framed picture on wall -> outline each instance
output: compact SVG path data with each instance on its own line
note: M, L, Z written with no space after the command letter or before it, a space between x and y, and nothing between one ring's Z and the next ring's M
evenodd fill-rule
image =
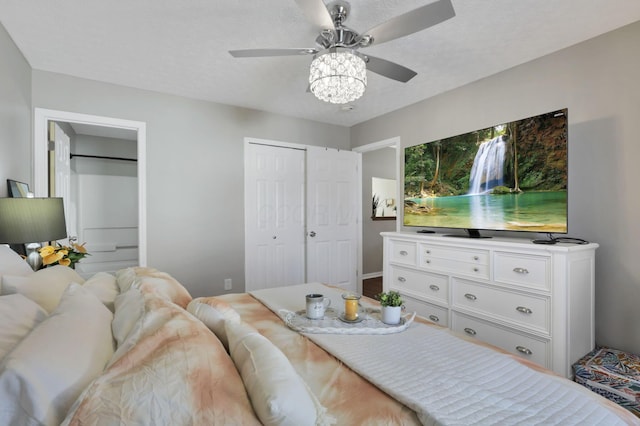
M29 192L29 187L26 183L10 179L7 179L8 196L12 198L24 198L28 196ZM26 256L26 246L23 244L11 244L10 246L14 251L23 256Z
M7 186L9 197L16 198L23 198L27 197L29 192L29 188L28 184L11 179L7 179Z

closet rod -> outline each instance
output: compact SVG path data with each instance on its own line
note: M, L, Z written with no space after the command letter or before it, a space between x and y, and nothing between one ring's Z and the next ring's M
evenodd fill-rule
M70 153L70 158L78 157L85 158L89 158L102 159L111 160L130 161L137 162L137 159L136 159L117 157L104 156L92 155L76 154Z

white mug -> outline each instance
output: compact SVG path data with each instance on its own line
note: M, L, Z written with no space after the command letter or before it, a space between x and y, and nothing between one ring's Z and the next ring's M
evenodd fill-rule
M331 301L329 298L325 297L321 294L309 294L305 296L306 298L306 314L307 318L312 319L322 319L324 316L326 308L330 305Z

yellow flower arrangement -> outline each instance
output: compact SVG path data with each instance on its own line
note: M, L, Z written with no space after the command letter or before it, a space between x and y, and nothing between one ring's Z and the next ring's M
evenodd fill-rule
M86 243L81 244L71 243L71 246L64 246L60 245L52 246L45 246L39 250L40 255L43 259L43 265L45 266L61 265L75 268L75 264L89 254L84 246Z

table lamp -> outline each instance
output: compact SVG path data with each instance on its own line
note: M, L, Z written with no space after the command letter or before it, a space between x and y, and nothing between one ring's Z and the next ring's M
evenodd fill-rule
M27 262L35 271L42 266L42 259L38 251L41 242L62 239L67 237L63 198L0 198L0 243L9 244L26 244L27 254Z

